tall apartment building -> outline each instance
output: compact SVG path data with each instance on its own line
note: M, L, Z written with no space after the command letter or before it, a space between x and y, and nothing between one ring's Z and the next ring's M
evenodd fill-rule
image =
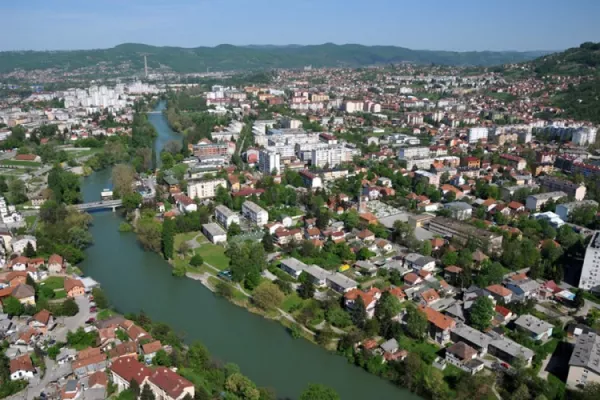
M502 246L503 236L501 235L477 228L469 224L460 222L454 219L438 216L429 221L429 225L428 230L434 234L438 234L444 237L450 237L464 244L471 239L482 249L493 252L500 250Z
M226 229L228 229L233 223L240 224L240 220L238 214L234 212L226 206L222 205L215 206L215 218L218 223Z
M586 250L584 261L578 287L585 290L600 291L600 231L594 232Z
M257 225L262 227L268 223L268 212L253 202L246 200L242 205L242 215Z
M279 152L267 149L262 149L264 150L260 150L259 157L259 170L264 174L270 174L274 171L279 174L281 162L281 155Z
M575 144L582 146L596 143L596 137L597 129L588 127L581 127L573 131L572 142Z
M196 180L192 180L188 181L187 193L188 197L193 199L197 198L200 199L215 198L217 189L220 186L227 188L227 184L225 180L226 179L218 178L216 179Z
M600 336L593 332L582 333L577 339L573 352L569 361L569 370L566 384L570 387L574 389L582 387L590 383L600 383Z
M569 196L574 198L578 201L584 200L587 190L585 185L579 184L574 183L565 179L562 179L550 176L545 176L538 179L540 180L541 187L549 191L561 191L565 192Z
M429 158L430 154L430 147L424 147L418 146L420 147L403 147L399 149L398 154L398 159L403 160L422 159Z
M487 140L488 136L488 128L484 127L473 127L475 128L470 128L468 132L468 139L469 143L476 143L481 140Z
M342 145L328 145L330 146L314 148L311 152L311 164L318 167L323 167L328 166L332 168L337 166L344 162L351 162L354 155L361 155L360 150Z
M362 112L364 107L364 103L361 101L347 101L345 104L345 111L348 113Z

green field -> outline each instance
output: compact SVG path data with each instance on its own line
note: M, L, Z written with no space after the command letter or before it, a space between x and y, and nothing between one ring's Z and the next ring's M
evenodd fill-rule
M0 160L0 165L14 166L29 167L40 167L42 164L40 162L28 161L7 160L6 160L2 160L1 162Z
M44 287L48 287L54 290L59 289L64 289L64 277L60 277L56 276L57 277L50 277L45 280L40 284L44 286Z
M225 248L221 246L209 243L205 243L198 247L193 252L202 256L205 262L221 270L227 269L229 265L229 258L225 254Z
M67 297L67 294L65 290L63 289L59 289L54 291L55 296L54 299L63 299Z

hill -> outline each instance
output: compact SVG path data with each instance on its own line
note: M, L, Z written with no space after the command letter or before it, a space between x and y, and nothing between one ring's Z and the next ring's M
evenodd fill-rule
M483 51L462 52L418 50L392 46L366 46L354 44L338 45L329 43L320 45L301 46L297 45L283 46L245 46L221 45L214 47L183 48L179 47L161 47L128 43L108 49L61 51L18 51L0 52L0 74L19 69L28 70L50 68L57 68L67 70L98 66L101 62L114 67L126 65L129 69L143 69L143 55L147 55L150 68L166 67L180 73L203 72L209 68L213 71L242 70L280 68L297 68L309 65L316 67L329 67L342 66L357 67L369 65L408 62L427 64L486 66L527 61L547 53L538 51L530 52L507 51L503 52Z
M571 48L565 51L542 56L530 62L537 75L569 75L573 76L590 75L598 75L600 71L600 43L586 42L575 48Z

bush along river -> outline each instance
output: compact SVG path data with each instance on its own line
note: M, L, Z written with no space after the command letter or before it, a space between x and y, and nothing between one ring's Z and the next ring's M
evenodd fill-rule
M145 311L153 320L168 323L175 331L185 333L185 342L200 340L217 359L238 364L243 373L259 385L274 388L279 397L297 398L309 383L320 383L331 387L339 393L342 399L415 400L419 397L359 368L348 363L345 359L307 341L293 339L281 324L251 313L215 295L198 281L173 277L170 265L158 254L142 250L134 233L119 233L118 228L123 219L116 213L108 211L93 213L94 221L90 231L94 238L94 245L86 250L87 256L81 267L84 273L99 281L116 309L122 313ZM110 187L111 169L107 169L93 173L84 180L82 188L85 202L98 201L103 188ZM158 131L157 143L161 145L178 137L169 127L162 114L150 114L150 120ZM164 103L159 103L157 110L164 108Z

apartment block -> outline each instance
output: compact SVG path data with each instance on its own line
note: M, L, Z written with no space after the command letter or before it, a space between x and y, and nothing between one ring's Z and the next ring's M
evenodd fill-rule
M488 128L484 127L473 127L475 128L470 128L468 132L468 139L469 143L476 143L480 141L481 140L487 140L489 131Z
M257 225L261 227L268 223L269 216L267 211L253 202L246 200L242 205L242 215Z
M259 151L259 170L264 174L270 174L274 171L279 174L281 167L281 154L276 151L264 149Z
M595 333L591 332L586 334L581 334L577 339L573 352L569 361L569 371L567 379L567 385L571 388L581 388L590 383L595 383L600 384L600 336Z
M225 179L218 178L220 179L192 180L188 181L187 194L190 198L194 199L196 198L201 199L213 198L216 196L216 192L219 186L227 188L227 184Z
M551 200L555 201L561 198L567 197L567 193L560 191L550 192L537 194L528 196L526 200L526 209L533 211L539 211L545 204Z
M594 232L586 250L584 261L578 287L585 290L600 291L600 231Z
M566 193L570 197L576 198L574 200L580 201L584 199L587 191L585 185L577 184L567 180L549 176L543 176L539 180L541 187L549 191L561 191Z
M231 224L235 223L239 225L240 223L240 219L237 213L233 212L232 210L227 207L223 205L219 205L215 207L215 220L222 226L227 230Z

